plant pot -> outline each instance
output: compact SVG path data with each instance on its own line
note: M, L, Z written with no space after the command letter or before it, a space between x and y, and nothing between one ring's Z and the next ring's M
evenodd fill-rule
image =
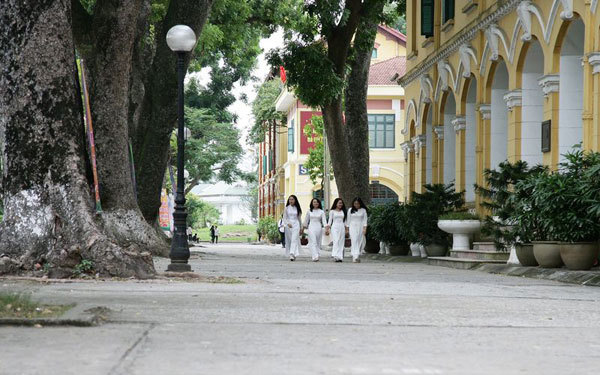
M419 244L420 256L422 258L427 258L428 256L425 245Z
M473 234L480 231L482 224L480 220L438 220L438 227L442 230L453 235L453 243L452 250L470 250L470 239Z
M304 237L303 236L300 240L300 244L303 246L309 245L308 244L308 238Z
M364 250L366 253L375 254L380 252L380 248L379 241L372 239L368 239L365 244L365 246Z
M599 248L598 243L588 242L581 242L577 243L560 243L560 257L569 270L587 270L591 269L598 254L600 249Z
M347 248L351 247L351 242L350 238L346 238L344 243L344 247Z
M410 249L408 244L400 244L398 245L389 245L389 251L390 255L395 256L406 256L408 253Z
M533 251L533 244L518 244L520 245L515 245L517 258L522 266L535 267L539 265L534 256Z
M411 243L410 245L411 255L414 257L420 257L421 255L421 246L423 246L418 243Z
M561 246L558 242L546 241L533 242L533 252L535 259L538 263L540 267L545 268L560 268L563 264L560 254L560 250Z
M425 249L428 257L441 257L445 256L447 252L447 248L444 245L436 244L425 245Z

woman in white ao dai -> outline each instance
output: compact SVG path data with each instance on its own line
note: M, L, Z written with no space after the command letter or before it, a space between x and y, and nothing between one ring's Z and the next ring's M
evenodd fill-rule
M332 250L332 256L336 262L343 262L345 235L348 231L346 224L346 216L347 214L345 204L341 198L336 198L330 211L329 216L328 224L326 228L326 233L331 235L333 243Z
M283 222L285 226L285 241L286 255L290 257L290 261L294 261L299 254L300 244L300 235L302 231L301 224L301 219L302 211L299 203L295 195L290 195L285 208L283 218Z
M327 225L324 212L322 208L320 200L313 198L310 205L310 210L305 217L304 228L307 228L309 244L309 247L311 251L312 260L316 262L319 260L319 252L321 249L321 245L323 228Z
M361 198L355 198L352 203L352 207L348 213L348 224L351 241L351 252L354 263L359 263L360 261L359 257L366 244L367 217L367 209Z

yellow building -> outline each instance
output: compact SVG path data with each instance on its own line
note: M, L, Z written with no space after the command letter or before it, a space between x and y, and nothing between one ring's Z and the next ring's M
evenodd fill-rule
M385 26L379 26L374 46L370 71L367 103L370 133L370 164L371 198L373 202L399 201L404 195L404 162L401 131L404 125L404 90L393 81L405 73L406 37L401 33ZM272 214L279 216L289 194L296 194L302 207L307 207L313 196L322 197L323 193L319 185L313 184L303 166L307 159L312 143L303 133L304 127L313 115L319 115L319 111L306 106L297 99L292 92L284 89L276 103L276 109L287 114L287 128L285 132L274 132L271 136L271 140L260 145L267 150L270 144L274 145L276 162L273 168L261 169L264 177L258 178L265 183L260 185L259 199L260 217ZM338 195L335 181L331 181L330 202ZM263 157L267 165L270 158Z
M406 90L407 106L402 132L407 155L404 192L421 191L423 184L456 182L457 191L466 190L466 200L472 204L477 203L473 183L483 184L483 169L494 168L502 161L525 160L531 164L542 163L555 169L563 154L581 142L584 149L600 151L600 67L600 12L597 0L505 0L501 1L479 0L419 0L407 2L407 73L398 81Z

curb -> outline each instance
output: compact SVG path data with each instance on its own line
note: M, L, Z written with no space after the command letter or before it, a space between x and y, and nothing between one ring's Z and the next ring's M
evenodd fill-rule
M536 279L541 279L555 281L572 284L600 287L600 270L588 271L573 271L565 269L551 269L535 267L528 267L503 264L485 264L472 268L472 270L508 276L524 277Z
M374 260L379 261L390 262L413 263L427 263L427 258L416 257L410 256L397 256L378 254L370 254L361 254L360 257L362 259Z
M63 314L63 316L55 318L0 318L0 326L65 326L88 327L95 326L107 320L107 316L110 311L110 309L103 307L86 308L83 306L76 305Z

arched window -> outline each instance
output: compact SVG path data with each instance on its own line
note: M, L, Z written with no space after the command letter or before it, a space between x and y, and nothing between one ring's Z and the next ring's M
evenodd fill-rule
M374 181L369 186L369 190L371 199L371 203L376 205L380 205L393 202L398 202L398 196L393 190L388 187L384 185Z

